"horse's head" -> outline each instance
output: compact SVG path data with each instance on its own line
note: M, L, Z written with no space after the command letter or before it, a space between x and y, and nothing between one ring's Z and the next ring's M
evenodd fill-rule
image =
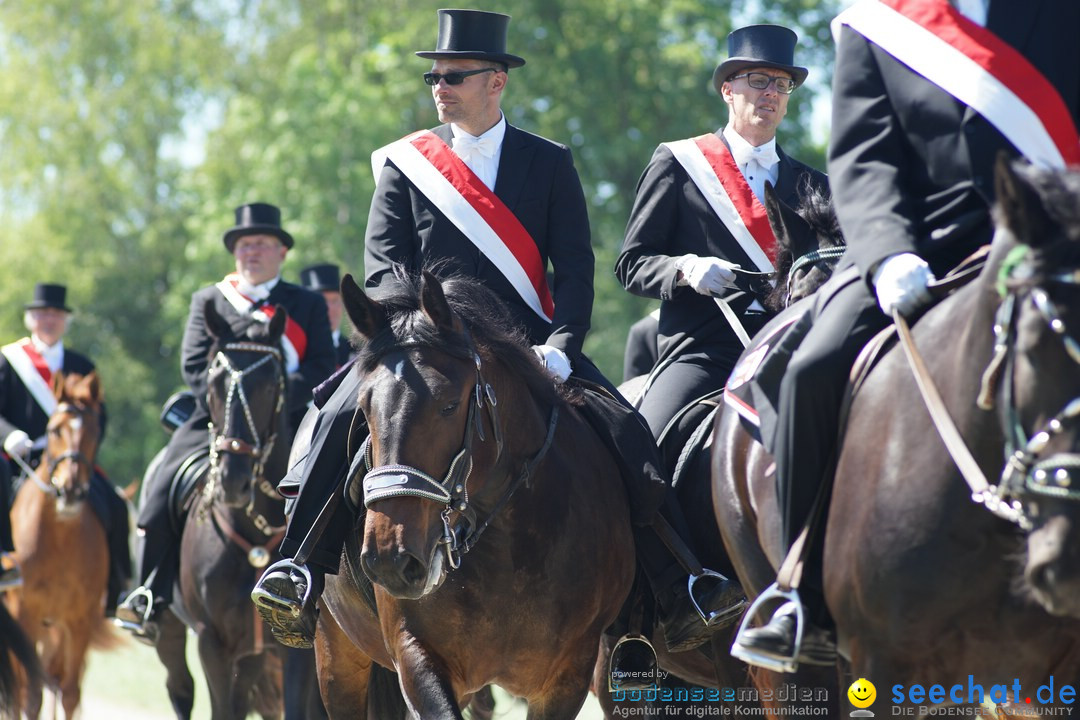
M85 376L57 372L53 378L53 392L58 404L50 416L47 427L47 445L38 470L39 479L57 498L57 513L65 517L78 512L87 496L100 436L100 415L103 396L98 375L94 371Z
M363 379L358 392L358 407L367 419L370 438L364 450L368 470L363 482L364 503L367 507L361 562L367 574L396 597L416 599L436 589L483 529L477 517L497 503L509 463L494 388L500 388L502 407L513 402L514 379L541 385L546 381L537 362L508 328L513 327L492 303L493 296L474 282L447 279L445 286L427 271L418 279L401 277L400 293L378 302L368 297L347 274L342 284L344 305L364 347L357 364ZM532 414L518 403L515 427L531 427ZM553 394L550 378L546 378L547 393Z
M830 277L846 246L830 196L808 184L801 194L801 205L794 210L780 200L771 184L766 182L764 203L771 227L777 239L776 283L765 304L770 310L779 311L814 292Z
M276 447L284 452L288 437L281 437L286 420L285 407L286 381L280 341L288 318L283 308L277 308L268 324L254 323L243 336L237 336L208 300L205 307L206 328L214 339L209 356L207 401L211 422L211 483L226 505L233 508L248 507L253 504L257 483L263 481L264 467Z
M1008 460L999 491L1020 513L1020 523L1029 529L1024 577L1036 600L1053 614L1080 617L1080 173L1038 170L1027 166L1011 166L1003 160L998 162L995 253L1001 244L1007 251L999 266L997 288L1002 298L995 323L996 357L986 373L980 403L986 408L993 396L1005 430Z

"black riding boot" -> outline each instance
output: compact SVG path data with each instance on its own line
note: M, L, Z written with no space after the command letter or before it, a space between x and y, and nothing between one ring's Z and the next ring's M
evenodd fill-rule
M324 588L325 573L316 566L299 565L290 559L284 559L269 567L253 589L251 597L263 619L270 625L274 636L280 643L289 647L302 649L313 647L318 612L317 602Z

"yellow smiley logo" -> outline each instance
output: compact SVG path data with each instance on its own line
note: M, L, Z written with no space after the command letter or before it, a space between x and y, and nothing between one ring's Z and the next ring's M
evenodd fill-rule
M866 708L873 704L876 698L876 688L872 683L864 678L860 678L850 686L847 693L850 702L857 708Z

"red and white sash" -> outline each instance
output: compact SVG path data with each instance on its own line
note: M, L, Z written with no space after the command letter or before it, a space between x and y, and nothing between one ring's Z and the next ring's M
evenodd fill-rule
M47 416L51 415L56 407L56 400L51 389L52 372L29 338L3 346L0 350L32 396Z
M703 195L715 213L760 272L773 272L776 255L776 239L769 223L764 206L756 197L738 167L729 149L716 134L712 133L693 138L664 143Z
M969 20L944 0L929 3L924 0L862 0L835 18L832 25L834 37L838 39L841 26L847 25L921 75L985 117L1030 161L1042 167L1057 168L1080 163L1080 137L1069 110L1057 89L1019 52L988 30Z
M228 302L242 315L250 313L255 319L261 322L269 322L274 312L274 306L268 303L264 303L252 311L255 301L239 292L237 288L240 279L237 273L231 273L216 285L219 290ZM284 334L281 339L287 368L296 368L306 355L307 338L304 329L290 317L287 317Z
M377 151L372 156L373 170L377 182L385 159L389 159L499 270L533 311L546 321L551 322L554 306L546 278L545 267L536 243L515 215L467 166L440 137L427 129L412 134Z

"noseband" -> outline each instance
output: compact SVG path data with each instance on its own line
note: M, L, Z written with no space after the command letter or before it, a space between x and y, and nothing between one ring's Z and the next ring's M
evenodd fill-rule
M396 464L373 467L370 434L360 449L364 459L363 499L365 507L389 498L410 496L426 499L445 506L441 514L444 535L440 542L445 546L450 567L455 570L460 566L461 556L470 550L517 489L528 482L534 470L551 446L559 412L558 405L553 406L546 438L541 448L523 467L517 478L508 486L484 521L478 524L476 509L469 501L468 480L474 467L472 450L474 436L486 442L482 417L476 413L478 409L486 409L491 423L496 444L496 459L492 464L496 466L503 450L503 438L494 388L484 379L482 363L467 327L462 324L466 351L461 353L440 345L439 350L474 362L476 380L471 394L462 445L451 461L441 481L412 466ZM407 341L385 351L424 347L423 343ZM459 513L459 522L455 527L450 520L452 511Z
M1015 385L1013 375L1016 335L1015 322L1020 296L1014 291L1009 291L998 309L995 321L995 354L984 378L992 376L1004 361L1003 397L1007 443L1007 461L998 487L992 489L1001 501L1011 500L1010 504L1019 511L1020 517L1016 522L1026 530L1032 527L1031 519L1038 516L1038 505L1029 499L1040 496L1075 501L1080 500L1080 488L1073 487L1073 481L1080 478L1080 453L1058 452L1044 457L1044 452L1052 440L1080 418L1080 396L1074 398L1029 438L1023 429L1015 402ZM1035 286L1029 292L1034 307L1055 336L1060 339L1070 359L1080 366L1080 344L1065 325L1056 306L1044 288ZM1080 285L1080 270L1048 275L1046 282L1075 286ZM1003 276L1031 272L1027 264L1018 264L1003 269Z
M282 412L285 392L285 382L281 352L276 348L257 343L243 342L233 342L225 345L215 356L211 369L220 368L229 375L224 401L224 415L226 426L219 434L213 423L210 423L210 463L211 471L210 486L214 485L220 470L217 460L221 452L253 457L252 480L262 478L264 468L276 441L278 414ZM261 438L243 383L245 377L272 360L276 361L275 367L277 398L269 423L270 432L265 442ZM254 442L250 443L236 436L228 434L230 429L227 425L231 416L232 402L240 402L244 418ZM237 369L227 355L228 351L262 353L263 357L243 369Z

